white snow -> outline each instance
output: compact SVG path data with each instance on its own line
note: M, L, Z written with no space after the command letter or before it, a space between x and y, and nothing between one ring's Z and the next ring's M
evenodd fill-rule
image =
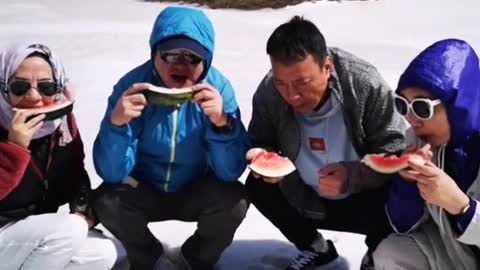
M265 51L266 40L275 27L298 14L314 21L325 35L328 45L342 47L375 64L392 87L407 64L418 52L436 40L449 37L465 39L476 49L480 51L480 37L478 28L479 0L384 0L380 1L345 1L341 2L323 1L302 4L277 10L265 9L254 11L222 10L204 9L213 22L216 32L216 47L214 63L231 81L235 88L242 112L244 123L248 124L251 112L251 97L258 83L270 67ZM63 60L69 76L76 86L77 98L75 110L85 145L86 165L95 187L100 183L92 164L92 146L113 85L124 73L143 62L149 57L148 40L154 19L167 4L127 0L0 0L0 48L12 41L28 38L39 38L51 46ZM287 262L289 256L295 255L295 250L267 220L252 207L236 235L234 244L226 251L220 262L221 269L269 269L264 261ZM339 252L348 259L351 269L358 269L360 261L366 249L361 235L328 231L324 231L326 238L333 238ZM153 223L151 227L158 238L172 246L178 246L195 230L195 223L171 222Z

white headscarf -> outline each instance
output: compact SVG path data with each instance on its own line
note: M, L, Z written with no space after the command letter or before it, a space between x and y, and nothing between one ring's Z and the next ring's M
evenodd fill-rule
M55 102L60 102L66 99L73 101L73 96L67 88L68 79L67 79L63 65L59 59L51 51L48 47L38 42L21 42L5 49L0 52L0 89L1 93L0 98L0 126L8 130L10 126L15 113L11 105L8 93L10 80L22 63L29 55L35 52L43 54L47 57L49 63L52 68L54 78L61 91L55 98ZM40 129L34 134L33 139L40 138L52 133L65 121L65 117L52 121L46 121Z

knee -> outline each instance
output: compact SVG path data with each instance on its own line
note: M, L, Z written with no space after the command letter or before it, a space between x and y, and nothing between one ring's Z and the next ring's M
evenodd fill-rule
M52 232L51 236L47 236L47 238L52 240L60 246L73 251L78 250L82 246L85 241L87 237L88 231L88 225L84 218L78 215L72 214L66 215L58 215L54 223L54 226L51 227Z
M398 255L402 252L399 248L397 236L391 235L382 241L378 246L372 255L375 266L376 269L380 269L384 270L393 269L394 266L397 265Z
M111 223L112 219L120 214L120 199L116 193L113 189L106 185L101 185L98 189L94 191L93 206L94 211L101 223L106 224Z
M247 198L246 191L244 185L240 183L228 183L223 190L217 190L216 193L220 195L222 201L217 203L223 208L223 212L227 215L227 219L232 223L237 225L241 223L246 216L249 204Z

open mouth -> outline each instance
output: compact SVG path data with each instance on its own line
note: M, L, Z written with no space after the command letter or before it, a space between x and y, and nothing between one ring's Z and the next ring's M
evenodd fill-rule
M182 85L186 83L188 79L188 76L185 75L173 74L172 73L171 77L175 83L182 84Z

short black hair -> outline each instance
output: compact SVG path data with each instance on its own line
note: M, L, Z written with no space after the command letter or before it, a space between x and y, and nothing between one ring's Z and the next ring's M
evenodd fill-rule
M306 58L308 54L312 55L315 60L320 64L323 64L328 54L325 38L318 28L310 21L298 16L294 16L291 20L277 27L267 41L267 54L273 59L280 62L288 64L300 61Z

